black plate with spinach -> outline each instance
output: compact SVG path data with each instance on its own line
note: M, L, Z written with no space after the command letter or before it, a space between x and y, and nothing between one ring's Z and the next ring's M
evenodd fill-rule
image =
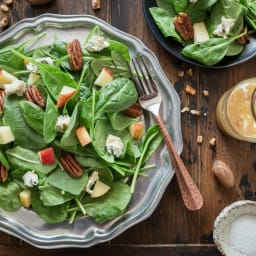
M183 47L181 44L174 40L170 37L165 37L158 28L153 19L149 11L149 8L157 6L157 0L142 0L144 16L149 27L151 31L155 37L162 46L164 48L170 53L175 56L179 59L194 65L202 67L206 67L206 66L196 61L192 59L188 58L181 54ZM256 55L256 38L255 33L250 35L250 42L246 45L244 49L239 55L233 56L227 56L219 63L212 66L207 66L209 68L225 68L240 64L252 58Z

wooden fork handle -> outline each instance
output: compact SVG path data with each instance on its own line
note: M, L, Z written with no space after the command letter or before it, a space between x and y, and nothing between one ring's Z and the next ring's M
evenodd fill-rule
M156 115L158 116L155 116L157 123L158 123L162 133L168 149L177 178L183 200L186 207L190 210L196 210L200 209L203 205L203 201L202 196L201 194L189 173L180 157L175 148L171 138L167 130L161 115Z

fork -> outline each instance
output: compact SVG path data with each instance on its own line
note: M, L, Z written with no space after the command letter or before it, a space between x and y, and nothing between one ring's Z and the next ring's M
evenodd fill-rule
M159 126L162 133L174 168L181 193L185 206L190 210L196 210L200 209L203 205L203 200L201 194L189 173L179 155L176 150L171 138L165 125L162 117L159 112L162 100L156 84L150 74L149 70L145 61L142 55L138 55L132 59L130 64L128 64L129 71L131 78L134 82L136 86L139 96L139 103L141 104L142 108L152 113L155 119Z

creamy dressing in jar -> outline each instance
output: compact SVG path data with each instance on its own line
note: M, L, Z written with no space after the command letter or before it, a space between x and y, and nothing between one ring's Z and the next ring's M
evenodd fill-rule
M218 125L226 134L238 139L245 141L252 142L256 143L256 121L253 116L251 107L252 97L253 92L256 88L256 77L251 79L245 80L240 83L226 92L220 99L218 103L216 112ZM254 103L254 108L256 107Z

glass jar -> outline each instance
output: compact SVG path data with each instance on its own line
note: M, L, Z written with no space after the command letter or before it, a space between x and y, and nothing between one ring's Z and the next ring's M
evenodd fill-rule
M216 116L218 125L223 132L228 135L234 138L248 142L256 143L256 115L255 117L256 109L256 102L251 98L256 92L256 77L244 80L239 83L226 92L224 94L220 99L217 105Z

